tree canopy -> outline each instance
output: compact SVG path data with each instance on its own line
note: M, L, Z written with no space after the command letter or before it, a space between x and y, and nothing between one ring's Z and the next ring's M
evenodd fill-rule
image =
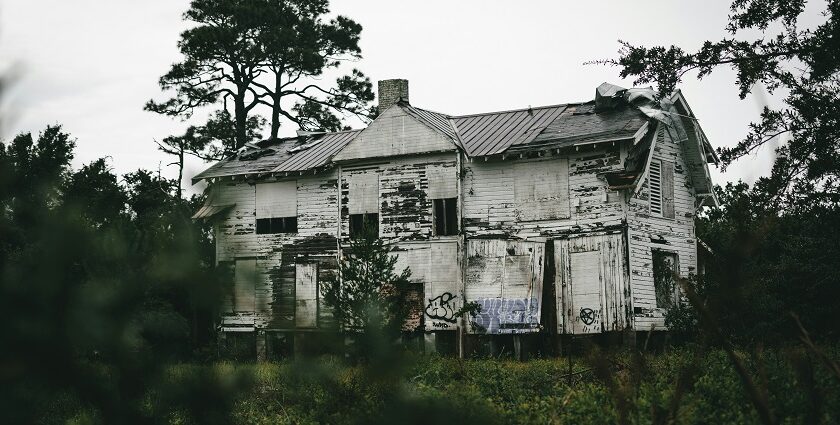
M784 141L778 149L771 176L758 182L756 188L767 195L777 207L808 208L815 205L839 204L840 195L840 81L837 77L840 69L840 1L828 0L823 14L825 21L814 28L802 28L798 23L807 3L803 0L736 0L731 3L729 21L726 29L730 36L721 40L707 41L696 51L688 52L678 46L637 46L623 40L619 58L599 62L619 66L621 77L634 77L636 84L655 83L662 95L669 94L692 71L701 79L721 67L728 67L736 71L738 92L742 99L759 83L770 91L784 94L784 106L779 108L764 107L759 122L750 123L748 135L733 147L719 148L723 167L779 138Z
M258 137L262 122L257 113L261 106L270 110L270 138L277 138L283 121L290 122L303 129L341 130L344 116L372 117L376 112L369 104L373 99L372 86L369 79L357 68L339 78L331 85L321 81L325 74L361 57L361 51L358 44L362 27L350 18L339 16L326 20L329 10L328 0L193 0L183 18L194 25L182 33L178 45L184 60L174 64L159 80L160 87L173 96L163 101L149 100L145 109L158 113L188 119L199 108L215 105L222 107L202 129L199 144L185 143L186 150L206 159L223 157ZM180 140L173 139L175 151L181 150Z

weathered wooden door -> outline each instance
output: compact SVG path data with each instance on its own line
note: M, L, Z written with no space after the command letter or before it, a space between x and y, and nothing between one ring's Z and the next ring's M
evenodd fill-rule
M569 318L572 328L572 333L577 334L599 333L603 331L601 318L603 313L603 291L604 281L601 266L601 252L597 250L570 252L570 297L568 309Z
M558 321L558 333L577 334L590 334L623 329L627 322L626 301L627 296L622 235L616 234L583 237L555 241L555 250L556 286Z

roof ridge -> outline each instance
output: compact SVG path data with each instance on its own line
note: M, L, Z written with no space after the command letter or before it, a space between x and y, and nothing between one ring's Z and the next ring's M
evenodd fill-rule
M519 112L523 111L540 109L544 109L562 107L566 107L575 105L579 105L591 102L590 100L586 102L575 102L569 103L548 105L532 107L521 108L506 110L471 114L451 116L454 119L465 118L488 115L507 113Z

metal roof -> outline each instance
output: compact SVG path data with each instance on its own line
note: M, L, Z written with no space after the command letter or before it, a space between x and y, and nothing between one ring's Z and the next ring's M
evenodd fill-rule
M606 110L595 111L595 101L590 102L547 106L461 116L452 116L419 108L404 102L399 104L406 112L438 132L451 139L471 157L499 154L510 150L519 152L535 148L571 146L579 144L631 138L648 121L648 117L637 108L627 104ZM351 130L339 132L315 134L305 138L300 137L260 142L259 147L272 150L267 154L250 160L239 159L238 155L221 161L193 178L194 182L206 178L248 174L306 171L329 165L333 157L351 141L362 130Z
M542 130L540 134L528 142L531 146L549 144L553 146L572 146L578 144L607 140L613 140L630 138L634 136L638 130L648 122L648 117L636 108L629 105L596 112L594 101L580 104L569 105L561 114Z
M464 116L452 117L451 120L464 149L469 156L478 156L489 155L503 152L513 145L527 144L539 134L566 109L566 104L550 106Z
M305 171L327 165L335 154L345 146L358 134L359 130L318 134L305 138L295 137L259 142L259 146L269 151L264 155L254 159L240 159L237 154L215 164L192 179L194 183L203 179L236 175L281 172L290 172Z
M459 140L458 136L450 121L451 117L445 114L427 110L415 107L402 101L400 104L407 113L425 122L438 132L442 133L457 143Z

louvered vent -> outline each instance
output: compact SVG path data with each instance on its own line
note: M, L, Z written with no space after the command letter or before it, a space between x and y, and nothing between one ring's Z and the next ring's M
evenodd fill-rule
M650 163L649 177L648 181L649 183L649 194L650 214L654 216L662 216L663 207L662 192L662 168L661 161L655 160Z

